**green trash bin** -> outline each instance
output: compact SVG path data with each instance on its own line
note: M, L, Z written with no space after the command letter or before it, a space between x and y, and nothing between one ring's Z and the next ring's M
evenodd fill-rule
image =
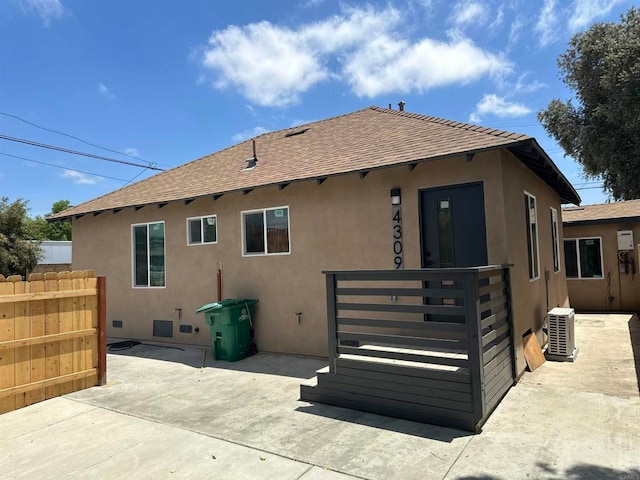
M226 299L221 301L204 305L199 308L196 313L204 313L206 321L210 329L213 356L214 360L225 360L231 362L241 360L254 353L256 349L251 339L251 332L253 325L253 315L254 307L258 300L254 299Z

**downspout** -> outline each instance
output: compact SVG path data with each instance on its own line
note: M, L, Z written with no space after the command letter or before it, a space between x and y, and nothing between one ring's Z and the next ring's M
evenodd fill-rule
M222 301L222 261L219 262L219 267L217 271L217 297L218 301Z

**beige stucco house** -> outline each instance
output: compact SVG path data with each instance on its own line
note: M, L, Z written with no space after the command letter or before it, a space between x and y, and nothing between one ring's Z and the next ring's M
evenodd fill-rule
M584 311L640 311L640 279L638 273L638 254L640 254L640 199L620 202L567 208L563 209L565 267L571 304L574 308Z
M258 298L254 333L259 350L321 356L327 356L327 320L324 270L409 269L511 264L513 323L517 372L525 371L521 335L533 330L542 342L542 327L548 307L569 305L564 267L563 230L559 214L563 203L580 204L578 194L533 137L374 106L355 112L292 128L264 134L61 212L49 219L73 221L74 241L73 269L95 269L108 280L108 332L110 336L206 345L210 344L208 328L196 308L217 299L218 275L221 271L223 298ZM393 224L391 194L402 203L402 223L400 233ZM401 256L395 247L399 233L402 243ZM446 218L449 231L442 233L442 218Z

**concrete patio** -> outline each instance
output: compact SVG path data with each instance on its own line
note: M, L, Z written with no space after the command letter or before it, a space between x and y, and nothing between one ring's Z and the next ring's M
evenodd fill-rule
M638 383L640 352L640 320L630 315L577 315L576 336L580 351L575 363L547 362L533 373L528 373L513 387L485 425L481 434L473 435L466 432L299 401L299 383L313 381L316 371L326 364L320 359L262 353L237 363L213 362L204 348L188 347L183 350L142 345L109 355L108 384L44 402L0 416L0 478L14 479L63 478L132 478L301 479L305 480L358 478L373 479L456 479L579 478L640 480L640 397Z

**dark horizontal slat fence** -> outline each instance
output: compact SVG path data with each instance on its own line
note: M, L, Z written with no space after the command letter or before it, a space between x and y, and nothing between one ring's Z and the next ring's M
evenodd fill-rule
M301 385L301 399L330 404L429 423L477 431L513 383L514 373L508 266L486 266L460 269L437 269L378 271L326 272L329 345L329 369L318 373L316 386Z

